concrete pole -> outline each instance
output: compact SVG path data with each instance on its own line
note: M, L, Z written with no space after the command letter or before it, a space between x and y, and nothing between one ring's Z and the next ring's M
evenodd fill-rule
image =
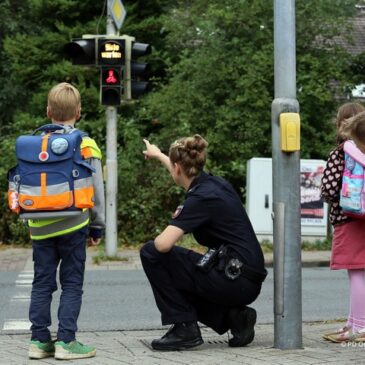
M295 0L274 0L274 52L275 74L275 98L272 104L272 141L273 183L274 269L274 347L282 349L293 349L302 347L302 300L301 277L301 238L300 215L300 151L287 153L282 151L280 145L280 134L279 115L284 112L299 113L299 105L296 99L296 56L295 33Z
M117 253L117 245L118 241L117 230L117 202L118 180L117 149L117 108L113 106L108 106L106 109L106 121L107 125L106 136L106 256L115 256ZM119 35L114 24L108 5L107 6L108 10L107 17L107 21L106 34L112 36Z

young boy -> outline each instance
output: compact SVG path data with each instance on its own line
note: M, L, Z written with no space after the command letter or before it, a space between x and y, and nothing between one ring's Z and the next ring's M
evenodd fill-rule
M83 137L81 148L81 155L96 169L93 174L94 200L95 205L91 210L90 218L88 209L84 209L79 215L58 219L28 220L33 248L34 274L29 315L32 334L29 350L29 357L39 359L54 355L56 359L74 359L91 357L95 356L96 351L93 347L84 345L76 341L77 320L80 313L86 254L86 243L91 247L99 244L105 224L105 214L104 191L101 164L101 153L94 140L88 137ZM80 94L76 88L66 82L53 86L48 95L47 117L55 124L63 125L67 129L62 133L68 133L74 128L76 121L80 118L81 106ZM48 328L51 324L51 316L50 309L52 298L52 293L57 290L56 278L57 268L60 263L59 276L62 291L58 311L58 318L59 322L56 342L52 341L50 332Z

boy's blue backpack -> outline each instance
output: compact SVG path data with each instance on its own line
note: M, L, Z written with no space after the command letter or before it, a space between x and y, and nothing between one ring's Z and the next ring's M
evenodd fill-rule
M93 168L82 157L80 147L83 135L78 129L72 129L70 133L63 125L49 124L39 128L31 135L19 136L16 141L16 155L18 164L8 171L8 180L9 184L8 197L9 206L12 211L20 214L20 218L32 219L61 217L79 214L85 208L93 207L94 194L92 176ZM61 130L65 133L54 133ZM43 132L40 136L37 132Z
M344 165L344 169L342 179L342 187L340 197L340 205L343 211L346 215L358 218L365 218L365 155L358 149L353 141L346 141L344 145L345 158Z

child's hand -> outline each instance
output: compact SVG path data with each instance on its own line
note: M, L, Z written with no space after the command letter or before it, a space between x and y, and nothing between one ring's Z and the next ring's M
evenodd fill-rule
M148 140L144 139L143 140L146 146L146 150L144 151L143 152L144 155L146 160L152 158L157 158L161 153L160 149L155 145L151 144L150 143Z
M96 246L100 244L101 240L101 238L97 238L89 237L87 241L88 248L89 247Z

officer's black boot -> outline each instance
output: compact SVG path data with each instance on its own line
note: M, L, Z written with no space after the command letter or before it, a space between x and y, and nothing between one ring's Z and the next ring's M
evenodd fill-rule
M177 323L173 325L161 339L153 340L151 344L153 349L158 350L170 350L168 351L181 350L191 348L202 344L203 342L198 324L194 321L195 322L187 322Z
M230 310L228 316L229 325L233 338L229 339L229 346L234 347L240 347L245 346L253 341L255 333L254 328L256 321L257 316L254 308L246 307L242 309L235 308Z

